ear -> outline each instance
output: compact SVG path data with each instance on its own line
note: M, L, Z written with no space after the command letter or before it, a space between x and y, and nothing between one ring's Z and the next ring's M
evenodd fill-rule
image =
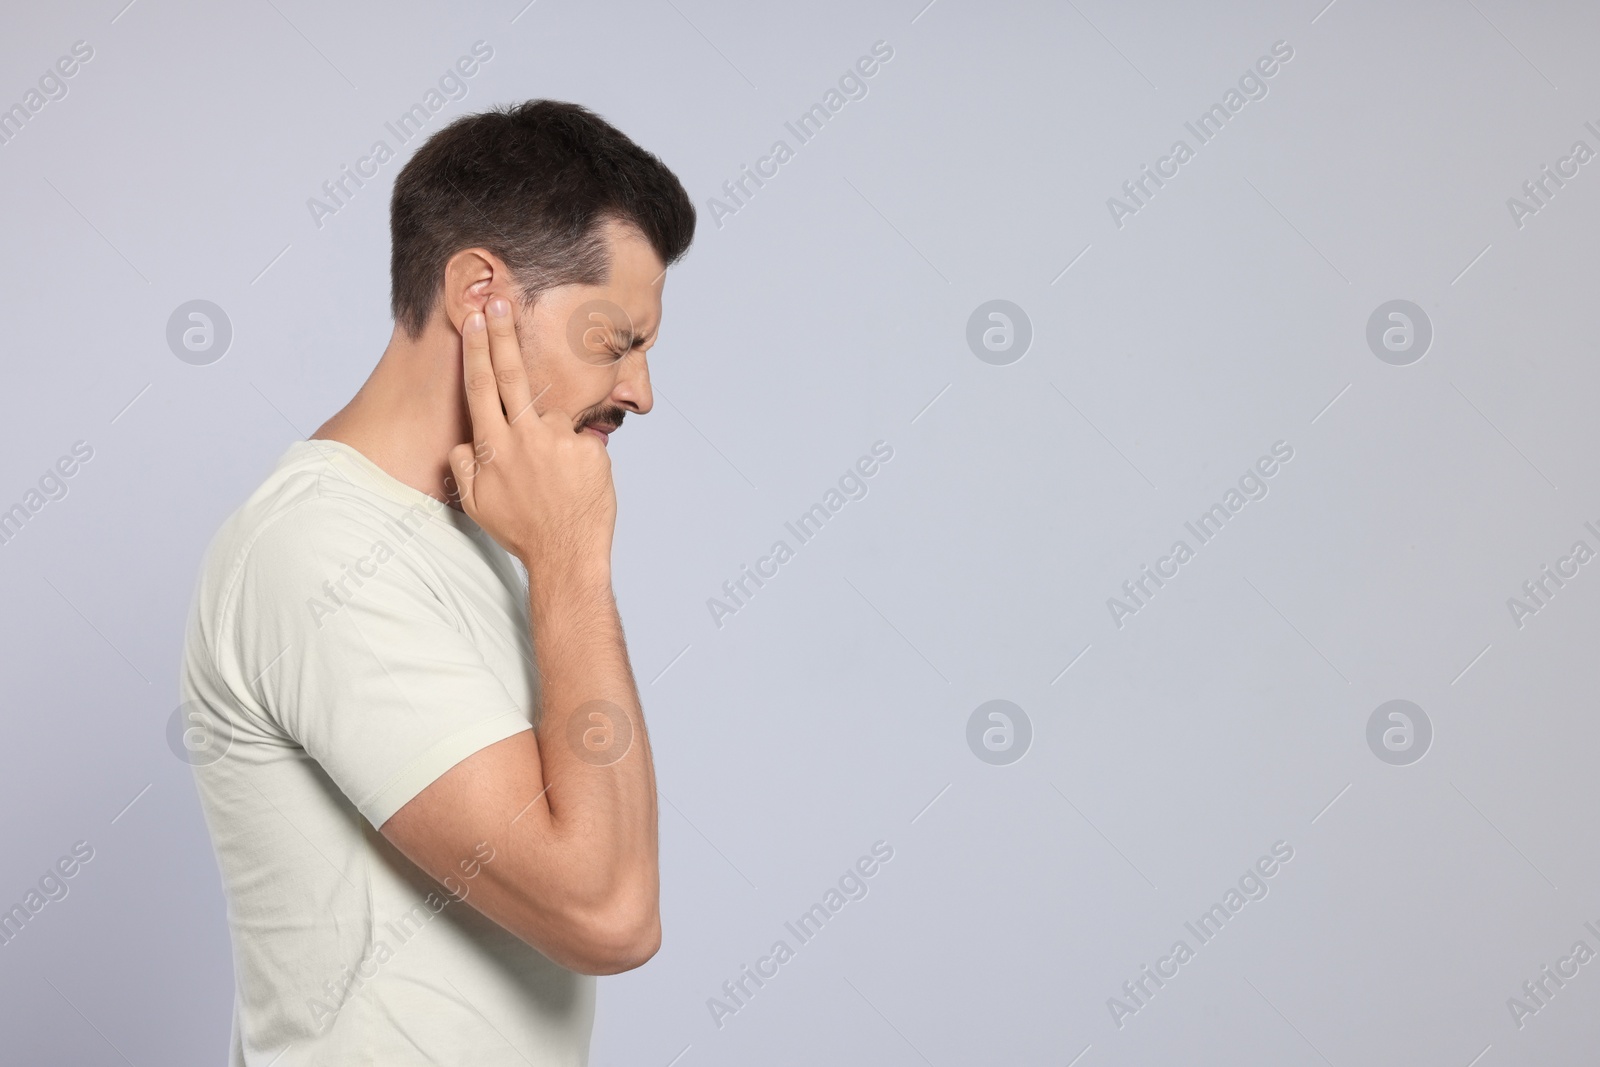
M475 311L483 311L489 299L496 294L512 301L513 295L509 271L504 262L487 249L476 247L457 251L445 264L443 284L443 310L456 331L461 332L467 315Z

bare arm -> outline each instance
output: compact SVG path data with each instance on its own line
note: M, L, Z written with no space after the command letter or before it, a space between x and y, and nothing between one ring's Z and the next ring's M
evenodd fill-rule
M483 840L494 846L496 855L464 886L468 903L560 964L582 973L609 974L639 966L660 946L656 790L648 741L610 582L610 548L616 507L608 456L599 438L574 432L570 415L557 411L535 413L510 314L495 314L492 300L487 332L470 318L463 336L465 380L476 440L451 452L465 511L528 568L531 630L542 689L539 727L488 746L441 776L382 826L382 833L424 871L455 889L457 866Z

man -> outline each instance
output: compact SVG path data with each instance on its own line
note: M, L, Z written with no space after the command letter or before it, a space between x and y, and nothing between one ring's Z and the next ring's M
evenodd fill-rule
M393 336L367 383L310 440L297 442L213 541L195 593L182 676L191 760L225 884L236 969L232 1065L585 1064L592 1025L594 977L641 966L660 946L655 789L651 756L609 579L615 503L606 441L627 416L652 410L646 355L659 330L664 272L690 245L696 214L680 183L662 163L594 114L574 105L539 100L457 120L431 138L398 174L391 203Z

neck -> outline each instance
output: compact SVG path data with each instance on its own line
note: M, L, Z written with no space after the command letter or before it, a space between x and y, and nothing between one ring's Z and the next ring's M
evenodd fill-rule
M354 448L397 480L460 509L447 490L448 452L455 445L472 440L470 418L465 404L460 337L452 330L440 329L435 320L417 339L411 339L397 326L379 362L354 398L310 436L314 439L335 440Z

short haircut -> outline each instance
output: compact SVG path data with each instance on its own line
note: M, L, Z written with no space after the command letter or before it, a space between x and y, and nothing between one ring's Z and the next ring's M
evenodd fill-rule
M665 267L684 255L693 238L697 212L679 180L662 162L596 114L576 104L547 100L533 100L458 118L434 134L399 171L391 198L391 308L395 321L412 339L421 335L441 296L444 267L453 254L470 247L484 247L507 263L526 307L544 290L567 284L604 284L611 268L602 224L610 220L633 227L648 240Z

